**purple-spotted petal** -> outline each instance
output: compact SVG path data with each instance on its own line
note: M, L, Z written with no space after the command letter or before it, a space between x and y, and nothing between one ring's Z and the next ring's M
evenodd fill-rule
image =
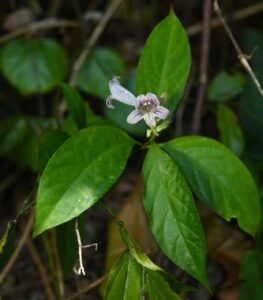
M156 127L155 113L149 112L150 113L145 113L143 116L144 119L147 125L151 128Z
M135 110L131 112L127 118L127 122L130 124L134 124L140 121L143 117L143 115L137 110Z
M159 99L158 98L155 94L151 93L147 93L146 96L147 97L152 100L152 101L154 105L155 107L156 105L156 107L160 105Z
M168 116L170 112L169 111L167 108L160 106L158 106L155 112L155 114L158 118L162 119L166 119Z
M126 89L122 86L120 84L116 76L109 82L109 87L111 94L107 99L106 104L110 107L112 106L111 101L113 99L117 100L123 103L134 106L136 97Z

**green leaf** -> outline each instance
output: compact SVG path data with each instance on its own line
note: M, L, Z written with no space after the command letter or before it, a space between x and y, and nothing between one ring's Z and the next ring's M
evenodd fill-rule
M155 271L147 270L146 275L146 285L147 293L149 297L149 300L179 300L182 298L181 297L172 291L170 287L168 282L157 272Z
M125 300L139 300L143 299L142 296L142 283L143 273L142 268L129 253L130 252L126 251L122 255L117 262L113 267L110 273L109 280L106 289L104 299L107 300L118 300L116 299Z
M108 85L109 81L115 76L122 76L124 69L124 65L121 59L118 54L108 48L99 48L94 51L88 58L85 63L81 71L77 82L78 86L81 90L99 98L105 100L110 93Z
M23 116L19 115L15 115L6 120L0 124L0 156L2 156L7 154L15 148L25 137L28 131L28 126L27 119Z
M239 74L231 75L225 72L221 72L214 78L208 89L208 96L210 100L215 101L225 101L235 97L241 93L243 88L242 79Z
M148 270L156 271L168 282L172 288L178 291L192 291L193 287L190 286L178 281L172 277L166 272L158 266L152 262L148 256L144 253L136 242L129 234L124 225L122 221L117 221L117 226L118 224L120 234L124 243L125 243L129 250L131 255L132 255L137 262L139 264L144 267Z
M217 126L219 130L220 136L220 141L229 148L238 156L240 157L242 155L244 148L244 137L235 114L233 113L231 109L226 106L227 105L220 104L217 108L216 116L217 118Z
M263 261L262 252L257 250L251 250L246 253L242 261L241 268L241 274L243 281L240 292L240 300L248 300L246 299L255 300L263 300Z
M65 141L69 136L68 134L62 131L58 130L48 130L40 137L39 142L39 168L42 173L44 169L50 158L55 152Z
M160 271L162 271L162 269L151 261L147 255L145 255L136 242L129 234L124 225L122 221L118 221L117 224L119 228L119 231L123 241L127 246L130 251L131 254L139 264L151 270Z
M70 137L55 153L49 161L40 180L37 198L36 213L36 222L34 232L35 236L48 229L70 220L89 208L100 199L103 194L113 185L124 169L132 148L134 141L127 134L120 130L112 127L104 126L94 126L82 130Z
M65 223L57 227L56 232L56 238L59 256L60 261L64 276L67 277L72 271L72 269L77 259L78 247L77 239L75 231L75 220L71 220L71 221Z
M70 86L66 84L62 84L62 88L63 92L67 105L68 109L72 116L79 129L85 128L87 126L86 115L86 108L85 103L78 91Z
M67 74L67 58L63 48L54 40L43 38L35 38L31 39L23 38L18 38L6 44L3 49L1 57L2 71L5 76L10 82L15 87L23 94L28 94L49 91L61 83Z
M178 165L186 178L190 186L196 195L211 208L228 221L232 218L237 218L240 227L245 231L251 234L255 234L259 222L260 214L259 198L257 188L251 175L242 162L229 150L225 146L212 139L203 137L191 136L171 140L163 145L164 149L168 152Z
M147 41L140 59L137 70L137 90L138 94L150 92L154 93L159 96L164 92L168 92L168 101L167 106L171 109L175 108L184 89L191 65L191 57L188 39L183 27L172 10L171 10L170 14L155 27L151 33Z
M169 155L162 150L158 145L152 144L144 162L143 171L143 176L145 184L145 190L144 205L149 223L152 231L162 250L174 263L200 281L206 286L208 286L205 270L205 249L204 236L198 213L190 190L185 180L180 171Z
M6 229L3 234L0 240L0 254L2 253L7 241L8 235L12 225L10 224L12 223L8 222Z

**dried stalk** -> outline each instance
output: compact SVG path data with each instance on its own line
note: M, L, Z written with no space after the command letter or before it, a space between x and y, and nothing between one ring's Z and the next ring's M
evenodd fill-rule
M245 54L243 53L232 32L225 19L220 8L217 0L215 0L214 3L214 9L218 16L223 26L237 53L237 56L240 61L240 62L247 72L251 78L262 97L263 97L263 90L256 76L248 62L248 58L250 58Z

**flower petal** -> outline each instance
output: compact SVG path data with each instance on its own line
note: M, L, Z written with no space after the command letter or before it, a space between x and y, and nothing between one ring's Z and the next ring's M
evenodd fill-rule
M147 93L146 96L146 97L151 99L153 102L154 106L156 106L156 107L160 105L159 99L158 98L155 94L151 93Z
M127 122L130 124L134 124L140 121L143 117L143 115L137 110L135 110L131 112L127 118Z
M155 113L149 112L150 113L145 113L143 116L144 119L147 125L151 128L156 127Z
M111 99L114 99L126 104L134 106L136 97L126 89L122 86L120 84L116 76L109 82L109 88L111 92Z
M114 106L112 104L112 98L113 100L112 95L111 95L107 97L106 102L107 107L110 107L108 108L114 109Z
M169 111L167 108L160 106L158 106L155 112L155 114L158 118L162 119L166 119L168 116L170 112Z

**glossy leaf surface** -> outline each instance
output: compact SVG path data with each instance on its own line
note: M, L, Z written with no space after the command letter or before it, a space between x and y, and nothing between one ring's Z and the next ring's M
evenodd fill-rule
M190 189L179 169L171 158L157 144L152 144L146 158L143 169L143 176L145 184L145 190L144 205L151 229L162 250L174 263L200 281L207 286L207 281L205 273L205 253L204 236L199 217Z
M159 97L163 92L168 92L168 101L167 106L171 109L175 108L184 89L187 78L189 73L191 62L190 48L187 36L180 22L172 10L167 17L158 24L156 26L151 33L143 50L137 69L137 93L140 94L150 92L157 94Z
M62 82L67 74L67 58L63 48L54 40L43 38L36 38L30 39L22 38L18 38L6 44L3 49L1 54L2 62L2 71L6 77L21 93L26 94L41 92L46 92L52 89Z
M237 218L240 227L247 232L251 234L255 234L259 221L260 215L259 198L257 188L251 175L242 162L228 149L223 145L212 139L203 137L191 136L172 140L162 145L165 149L179 166L195 194L211 208L228 221L232 218Z
M39 184L39 188L37 197L35 235L39 234L45 230L63 223L70 220L86 210L99 200L104 193L111 187L123 171L132 148L134 142L127 134L120 130L112 127L104 126L92 127L84 129L75 134L62 145L50 159L44 171Z
M125 251L114 266L111 271L104 298L106 300L114 300L118 299L125 300L138 300L142 299L142 283L143 273L142 268L130 254L128 251Z

